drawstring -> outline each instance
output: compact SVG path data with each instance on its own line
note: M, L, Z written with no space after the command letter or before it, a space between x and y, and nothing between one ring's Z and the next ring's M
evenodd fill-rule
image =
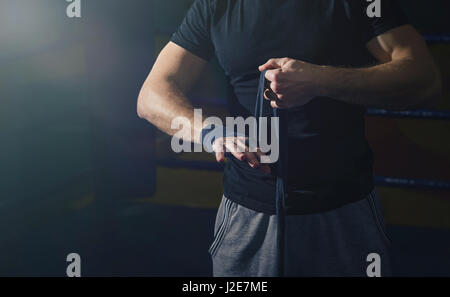
M287 175L288 153L287 118L287 111L273 108L273 117L278 117L279 119L278 124L275 120L275 125L276 137L279 142L279 157L276 168L276 207L277 229L277 237L278 249L277 253L278 261L278 276L284 276L285 256L285 208ZM255 108L255 116L258 120L264 116L263 112L265 84L265 76L266 70L261 72L258 89Z

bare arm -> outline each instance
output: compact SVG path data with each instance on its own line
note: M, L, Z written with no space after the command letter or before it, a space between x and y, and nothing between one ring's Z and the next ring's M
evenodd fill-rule
M177 117L183 117L189 119L192 128L190 133L181 136L184 141L198 142L202 128L202 123L194 123L194 109L186 96L191 88L199 78L207 63L206 61L192 54L183 48L170 41L160 53L151 71L143 85L138 98L137 111L139 117L147 120L160 129L170 135L174 135L178 130L171 129L172 120Z
M331 83L328 92L335 98L348 102L374 107L397 109L418 107L439 97L441 90L441 79L436 66L423 39L412 26L403 26L392 30L373 39L367 45L369 51L382 63L373 67L358 69L331 69L331 75L340 78ZM346 92L345 87L346 85L351 92Z
M272 82L271 87L277 98L267 93L266 98L270 98L273 107L286 108L304 104L316 96L327 96L345 102L371 107L394 109L402 109L418 107L430 102L439 98L441 90L441 80L440 75L423 39L412 26L406 25L391 30L371 40L367 45L368 49L378 60L380 64L370 67L360 68L344 68L315 65L292 59L273 59L261 66L259 70L270 69L265 76Z
M139 94L137 108L137 112L140 117L147 120L161 130L170 135L174 135L175 133L185 141L201 143L201 132L204 127L210 124L207 120L203 122L194 121L194 108L186 97L186 95L197 80L207 64L207 62L172 42L169 42L159 55ZM246 149L245 138L239 137L225 137L216 139L214 146L215 153L217 162L223 162L225 157L225 150L229 151L233 156L242 161L246 161L253 168L258 168L267 173L271 171L268 165L260 164L259 160L261 153L251 153ZM184 134L180 135L184 130L171 129L172 121L178 117L182 117L189 120L191 129L190 133L186 131ZM239 150L237 146L244 147L244 150Z

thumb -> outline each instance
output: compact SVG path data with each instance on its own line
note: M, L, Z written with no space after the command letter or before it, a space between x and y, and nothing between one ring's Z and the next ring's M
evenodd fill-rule
M276 69L281 68L283 63L283 59L281 58L273 58L271 59L270 59L264 64L258 67L260 72L261 71L272 69Z

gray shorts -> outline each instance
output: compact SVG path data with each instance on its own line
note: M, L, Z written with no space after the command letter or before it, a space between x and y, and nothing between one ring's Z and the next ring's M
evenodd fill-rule
M291 215L286 217L284 276L368 276L367 271L373 259L368 259L368 255L379 255L378 268L382 276L390 276L389 239L387 235L377 192L373 191L367 198L324 213L305 215ZM213 275L218 277L223 276L236 277L247 276L262 277L277 276L277 223L276 216L257 212L236 203L223 196L216 218L214 232L214 240L209 249L213 264Z

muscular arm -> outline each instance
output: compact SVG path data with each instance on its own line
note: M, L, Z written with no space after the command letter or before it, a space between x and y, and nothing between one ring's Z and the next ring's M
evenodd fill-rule
M441 90L441 81L439 73L430 55L423 39L412 26L406 25L391 30L371 40L367 45L368 50L377 58L380 63L374 66L362 68L344 68L315 65L287 58L281 59L271 59L264 65L259 70L270 69L265 77L272 82L271 87L276 97L267 93L266 97L274 107L287 108L304 104L316 96L327 96L342 101L369 107L393 109L403 109L419 107L434 100L439 97Z
M198 78L205 67L207 62L172 42L169 42L161 52L156 61L140 92L138 99L137 110L139 117L147 120L161 130L170 135L177 133L177 137L181 137L185 141L201 143L201 132L204 127L210 124L207 120L203 121L194 121L194 108L186 97L186 95ZM244 139L237 137L225 137L217 139L213 144L217 162L224 162L226 148L233 156L242 161L246 161L252 168L258 168L267 173L271 171L268 165L260 164L259 160L261 153L252 153L245 149L239 151L237 146L246 147ZM189 120L191 128L190 133L184 129L180 130L176 130L171 128L172 121L178 117L182 117Z
M185 133L182 137L184 141L198 142L202 128L202 123L194 123L194 109L186 95L197 80L208 62L192 54L186 50L172 42L169 42L160 53L151 71L143 85L138 98L137 111L139 117L146 119L158 128L170 135L174 135L178 130L171 129L172 120L177 117L183 117L189 119L192 128L190 133Z
M440 94L441 82L439 73L429 53L423 38L410 26L402 26L379 36L370 41L367 45L370 52L382 63L372 67L357 69L345 69L333 68L329 69L330 82L326 91L329 96L343 101L368 106L392 109L413 108L438 98Z

